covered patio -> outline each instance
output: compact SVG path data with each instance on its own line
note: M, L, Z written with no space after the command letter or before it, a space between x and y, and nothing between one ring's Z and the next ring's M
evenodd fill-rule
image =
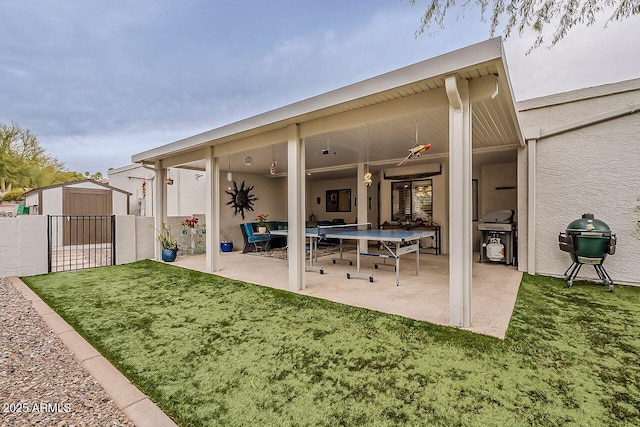
M444 255L420 254L420 274L416 277L414 253L402 258L400 285L394 286L395 274L392 268L373 269L371 258L363 261L363 272L376 274L374 282L346 278L346 273L356 268L345 263L332 263L331 256L318 257L318 265L324 268L324 274L305 272L306 288L298 293L336 302L442 325L449 325L449 258ZM473 267L473 291L471 323L466 329L477 333L504 338L512 314L522 275L516 268L502 264L476 263ZM232 252L220 254L225 268L215 273L221 276L278 289L288 290L287 274L288 274L287 260ZM179 257L174 264L186 268L206 272L205 254ZM354 259L356 255L352 252L345 255L346 259Z
M493 164L492 177L505 173L500 163L512 164L513 182L523 176L521 157L527 152L518 121L500 39L493 39L329 92L132 156L132 160L155 170L153 208L157 228L167 220L167 168L179 168L203 172L207 183L205 195L206 255L180 260L180 264L208 272L360 306L499 336L503 335L511 313L520 277L515 267L474 263L474 223L477 219L476 192L472 184L483 164ZM377 271L376 282L348 280L339 270L348 267L330 265L325 276L305 272L305 222L321 204L325 188L316 183L346 176L355 179L346 222L382 224L394 207L390 180L434 176L433 221L441 225L443 256L424 255L422 274L416 277L403 271L401 286L386 283L383 276L394 272ZM245 178L247 172L267 190L258 197L288 224L288 261L252 258L250 271L246 271L246 256L219 252L222 233L228 226L237 227L239 218L229 216L223 197L231 175ZM488 178L492 190L509 190L519 207L524 195L517 194L515 182L505 187ZM431 149L401 165L409 150L427 142ZM526 245L519 243L520 257L526 257ZM373 176L373 185L368 187L364 175ZM411 267L411 262L403 261L403 270ZM507 288L514 293L503 301Z

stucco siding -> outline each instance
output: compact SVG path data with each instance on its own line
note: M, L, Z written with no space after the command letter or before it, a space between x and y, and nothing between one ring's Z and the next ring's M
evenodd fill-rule
M482 172L480 182L482 187L479 214L480 219L488 210L494 210L511 209L516 211L516 221L518 216L517 207L517 163L505 163L501 164L488 164L481 167Z
M572 221L585 213L592 213L599 219L607 223L618 238L617 253L606 260L605 267L614 281L640 283L640 240L633 235L639 217L635 209L640 192L640 119L637 114L609 121L538 141L537 145L536 244L536 273L560 276L571 263L569 255L558 250L557 235ZM596 277L591 267L584 266L580 276Z
M170 168L167 172L167 177L174 180L173 185L167 185L167 216L189 216L197 214L204 214L205 210L205 200L204 196L206 189L206 183L205 172L192 170Z
M539 98L518 103L520 124L523 129L534 127L549 129L574 121L593 116L633 104L640 103L640 92L639 88L640 80L636 80L635 85L635 90L631 90L631 87L623 87L627 91L611 94L603 94L601 87L583 89L565 94L560 94L549 97Z
M136 251L137 243L136 239L137 235L136 230L136 222L134 216L122 215L118 215L116 218L116 240L115 244L116 250L116 265L124 264L134 262L136 261Z
M2 238L0 242L0 277L17 276L28 276L48 273L47 222L47 217L38 215L25 215L14 218L8 218L0 220L0 234Z
M19 217L17 218L1 218L0 221L0 244L0 252L2 255L0 258L0 278L17 275L19 274L20 253L16 249L18 241L19 243L18 222Z
M112 191L112 211L114 215L128 215L128 199L129 199L128 195L117 191Z
M135 217L135 229L136 251L136 260L149 259L153 259L155 255L155 232L153 228L153 217Z
M134 215L153 216L152 209L152 199L154 172L139 165L129 165L129 166L108 171L109 183L111 186L131 193L129 200L129 214ZM142 197L142 183L146 181L146 198Z
M254 211L245 211L245 219L243 220L240 214L234 216L234 210L231 206L226 204L230 201L230 196L224 192L233 187L233 183L229 183L226 178L226 171L222 171L220 175L220 216L221 240L233 240L235 250L242 249L243 237L239 225L245 222L254 222L258 214L264 213L269 215L268 220L287 221L287 178L271 178L260 175L233 173L233 179L239 188L244 180L246 187L255 186L251 193L258 198L253 207ZM203 193L200 197L205 197Z
M528 229L529 220L528 183L528 152L527 148L520 148L518 151L518 172L517 170L518 178L518 226L517 237L518 267L519 271L528 271L528 244L529 240Z

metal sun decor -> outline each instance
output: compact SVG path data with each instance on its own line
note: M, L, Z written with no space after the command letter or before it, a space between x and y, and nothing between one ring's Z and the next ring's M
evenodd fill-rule
M224 191L231 196L231 200L225 204L230 205L234 210L234 217L239 213L241 214L243 221L245 218L244 211L245 209L250 211L254 211L252 205L259 199L250 193L254 186L248 186L245 190L245 181L243 181L239 189L235 181L233 181L233 191Z

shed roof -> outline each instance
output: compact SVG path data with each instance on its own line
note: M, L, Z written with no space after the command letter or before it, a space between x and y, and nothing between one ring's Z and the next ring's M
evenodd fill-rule
M133 194L131 193L116 187L90 179L85 179L83 180L75 181L57 184L41 187L35 188L23 194L26 196L44 191L45 190L62 187L66 187L84 183L90 183L104 188L110 190L116 191L130 196Z

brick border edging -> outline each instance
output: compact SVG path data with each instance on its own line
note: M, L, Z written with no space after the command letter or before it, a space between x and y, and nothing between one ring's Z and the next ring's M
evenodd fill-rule
M121 411L138 427L178 427L175 423L153 402L134 385L64 320L55 312L19 278L14 276L7 278L15 288L19 290L25 298L31 302L36 311L43 319L55 334L72 353L74 357L78 362L103 388Z

